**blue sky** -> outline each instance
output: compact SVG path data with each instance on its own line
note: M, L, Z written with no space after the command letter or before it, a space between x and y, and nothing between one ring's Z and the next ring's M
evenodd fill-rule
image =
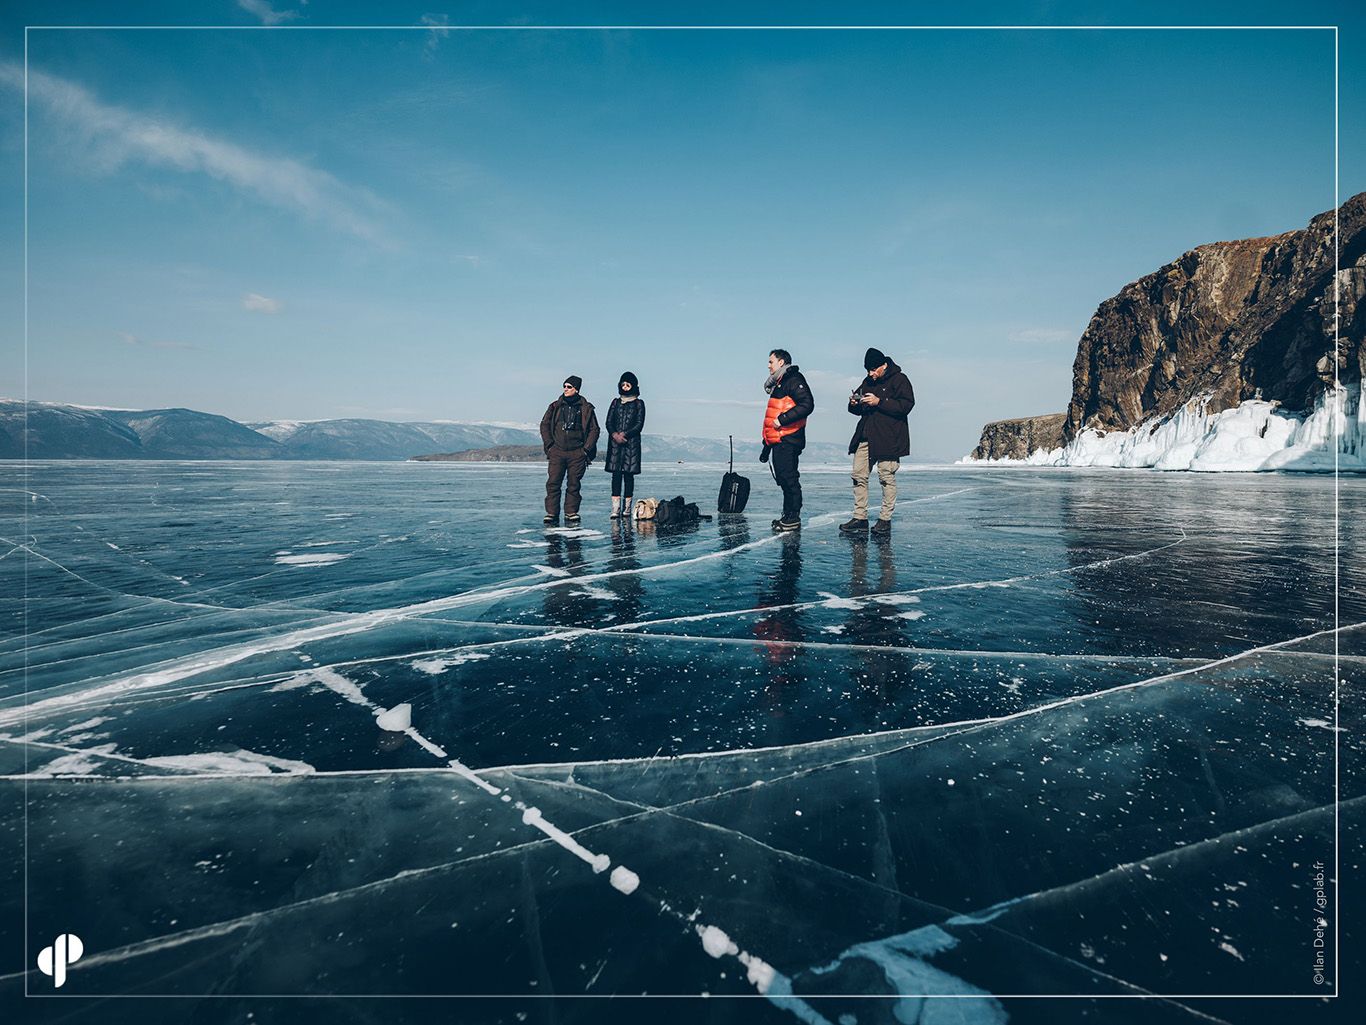
M29 397L126 407L189 406L245 420L337 417L535 421L568 372L583 375L586 395L605 405L621 369L637 372L658 433L756 437L767 350L788 347L810 378L819 406L810 431L818 440L845 441L852 424L842 404L869 344L893 354L908 370L920 401L912 417L916 459L955 458L971 448L984 421L1065 409L1077 339L1099 302L1198 243L1294 230L1333 204L1333 33L1325 31L466 31L441 24L619 24L662 23L830 24L830 7L655 5L420 5L224 0L193 6L198 23L240 30L29 30ZM22 395L23 24L185 24L186 4L7 5L0 57L0 166L7 178L0 314L7 328L2 394ZM974 24L1222 23L1219 9L1195 5L974 5ZM1346 5L1241 6L1243 23L1341 24L1343 126L1360 121L1361 18ZM942 23L932 6L838 7L845 23ZM1341 198L1366 188L1359 137L1341 140ZM323 30L320 25L438 25L417 31Z

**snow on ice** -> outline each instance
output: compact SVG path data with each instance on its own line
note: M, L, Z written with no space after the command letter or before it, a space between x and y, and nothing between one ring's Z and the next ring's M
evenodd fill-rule
M1148 468L1207 472L1246 471L1366 472L1366 406L1361 401L1361 385L1356 383L1325 391L1307 417L1283 412L1275 401L1251 400L1214 414L1207 411L1208 398L1195 399L1170 416L1140 424L1127 431L1100 432L1086 428L1066 447L1035 452L1023 460L959 460L963 464L1020 464L1044 466Z

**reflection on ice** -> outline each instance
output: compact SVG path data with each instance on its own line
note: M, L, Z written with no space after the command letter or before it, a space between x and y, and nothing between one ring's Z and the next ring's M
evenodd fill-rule
M911 472L892 538L845 538L832 529L847 509L841 477L812 474L803 532L772 536L764 509L678 530L621 524L539 531L534 479L509 468L495 504L457 472L433 476L421 467L345 467L353 494L382 489L390 500L363 518L337 507L337 479L282 465L234 471L232 492L176 466L35 467L29 538L0 563L0 575L30 572L27 635L12 608L0 654L0 763L14 866L27 812L30 947L59 927L87 942L67 984L77 993L703 994L749 996L717 1020L886 1021L1084 1020L1103 996L1315 992L1298 958L1307 866L1334 858L1334 798L1346 829L1362 820L1358 686L1366 639L1357 517L1342 516L1341 623L1333 624L1332 495L1321 480L1213 481L1163 477ZM1177 1002L1105 1005L1106 1020L1188 1020L1195 1012ZM88 517L81 474L100 476L121 516ZM301 494L289 508L256 515L284 474ZM1019 994L1088 997L1055 1005L1010 1003ZM714 474L667 482L698 495ZM1360 504L1357 482L1343 482L1344 507ZM345 540L321 526L346 515Z

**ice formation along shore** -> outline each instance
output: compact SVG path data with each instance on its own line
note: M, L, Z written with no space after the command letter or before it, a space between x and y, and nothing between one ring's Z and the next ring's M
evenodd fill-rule
M1103 433L1087 428L1065 447L1035 451L1024 459L959 460L959 464L1026 465L1069 467L1146 468L1208 472L1251 471L1354 472L1366 472L1366 406L1362 406L1360 382L1327 390L1307 417L1283 412L1275 401L1251 400L1214 414L1207 412L1208 397L1194 399L1170 416L1147 421L1126 431Z

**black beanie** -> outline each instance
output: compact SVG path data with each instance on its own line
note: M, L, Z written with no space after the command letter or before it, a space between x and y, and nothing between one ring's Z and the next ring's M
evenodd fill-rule
M622 389L622 384L628 382L632 385L631 394L639 395L640 389L638 379L634 373L627 371L622 374L618 384L618 388L619 394L626 394Z
M883 354L879 349L869 347L866 352L864 359L864 364L865 370L870 372L875 369L888 362L888 357Z
M575 375L566 376L564 383L573 387L576 391L581 389L582 381L581 377Z

